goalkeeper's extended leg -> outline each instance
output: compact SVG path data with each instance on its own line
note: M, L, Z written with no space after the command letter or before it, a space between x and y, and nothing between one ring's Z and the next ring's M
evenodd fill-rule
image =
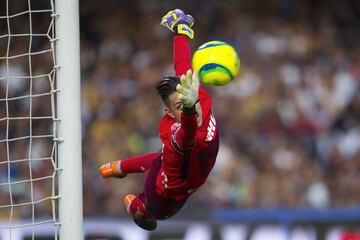
M122 178L126 176L127 174L132 173L140 173L144 172L149 169L154 159L160 156L162 152L154 152L144 155L130 158L123 160L112 161L101 166L99 169L100 174L105 178L113 177Z
M148 216L146 209L144 204L139 198L132 194L128 194L123 200L123 202L126 207L129 214L137 225L142 228L149 231L156 229L157 225L157 223L155 219Z

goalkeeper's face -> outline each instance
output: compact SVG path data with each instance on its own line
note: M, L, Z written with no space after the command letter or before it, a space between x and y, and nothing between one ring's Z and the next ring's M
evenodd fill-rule
M168 98L167 107L165 110L167 114L171 117L175 119L176 122L180 122L181 118L181 112L182 103L180 99L178 99L179 93L175 91L169 95Z
M181 112L182 104L182 103L180 99L179 98L179 93L175 91L168 96L167 106L165 110L167 114L171 117L175 119L176 122L180 122L181 120L181 116L182 110ZM200 128L202 124L202 115L201 108L199 103L196 104L197 117L198 127Z

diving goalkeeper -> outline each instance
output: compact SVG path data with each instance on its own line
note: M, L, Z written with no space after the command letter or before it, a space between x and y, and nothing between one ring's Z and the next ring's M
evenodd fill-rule
M160 151L122 160L113 161L101 166L99 172L104 178L113 177L123 178L128 174L146 172L146 178L142 192L136 196L132 194L127 195L123 201L135 223L142 228L148 230L154 230L157 225L156 220L164 220L176 214L182 207L191 194L197 190L206 180L215 163L219 147L219 139L217 125L211 109L211 97L203 88L199 87L199 80L197 74L191 72L189 39L193 38L194 33L192 28L194 22L192 16L184 14L182 10L176 9L167 13L162 19L161 23L175 34L173 42L175 76L165 77L157 83L156 91L166 106L165 113L160 123L159 133L163 146Z

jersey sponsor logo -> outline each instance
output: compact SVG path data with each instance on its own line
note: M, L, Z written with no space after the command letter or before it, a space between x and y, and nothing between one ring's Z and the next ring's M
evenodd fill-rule
M215 135L216 125L216 121L212 113L210 116L209 126L208 124L207 132L207 136L205 140L206 141L208 142L213 140Z

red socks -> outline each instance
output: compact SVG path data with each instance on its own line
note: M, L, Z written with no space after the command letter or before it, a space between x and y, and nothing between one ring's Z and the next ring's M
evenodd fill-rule
M128 207L128 213L135 219L143 219L148 218L145 207L144 203L137 197L136 198L132 200L132 201Z

